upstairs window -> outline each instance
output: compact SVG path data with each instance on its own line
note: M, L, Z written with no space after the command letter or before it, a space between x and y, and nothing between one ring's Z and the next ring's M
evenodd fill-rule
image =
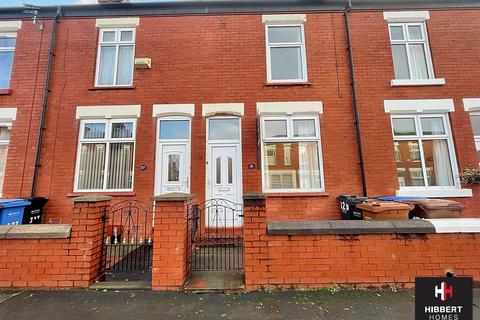
M96 78L96 86L131 86L133 82L134 54L135 48L135 28L119 28L113 29L110 28L106 29L100 29L99 38L99 43L97 59Z
M305 45L304 24L267 25L266 26L266 43L267 65L267 79L269 83L284 82L307 82L307 73Z
M432 61L427 36L426 26L423 21L422 23L389 23L389 30L394 67L395 79L408 79L412 80L429 79L433 79L434 75Z
M8 89L9 87L11 74L12 70L14 53L16 41L16 33L0 33L0 89Z

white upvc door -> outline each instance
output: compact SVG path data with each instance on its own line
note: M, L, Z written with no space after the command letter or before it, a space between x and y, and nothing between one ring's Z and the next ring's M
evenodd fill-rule
M189 193L189 167L187 153L187 144L164 144L160 145L161 153L161 179L160 194L172 193L174 192Z
M190 193L190 129L191 119L183 117L166 117L158 119L157 130L156 162L155 175L155 186L154 195L160 195L170 193Z
M235 210L225 209L225 214L216 211L223 206L217 206L213 212L207 212L206 225L214 227L234 227L241 226L243 222L242 217L242 205L243 201L242 192L242 169L241 132L241 118L235 117L212 117L207 120L207 158L206 191L206 199L224 199Z
M242 222L241 215L242 192L241 187L241 162L240 147L237 145L212 145L210 148L210 154L209 171L210 199L222 199L232 202L231 207L239 210L232 210L226 209L226 213L220 212L216 212L217 214L210 213L207 222L208 226L228 227L237 226L241 226ZM216 208L221 210L223 208Z

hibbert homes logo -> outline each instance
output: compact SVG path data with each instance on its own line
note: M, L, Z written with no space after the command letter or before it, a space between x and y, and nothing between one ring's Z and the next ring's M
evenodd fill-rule
M449 287L445 281L443 281L440 286L435 286L435 297L441 299L442 301L446 301L448 297L449 298L452 298L453 296L453 287L451 286Z
M472 311L473 301L472 293L473 289L472 278L466 277L449 277L445 278L429 277L416 278L415 299L415 320L472 320Z

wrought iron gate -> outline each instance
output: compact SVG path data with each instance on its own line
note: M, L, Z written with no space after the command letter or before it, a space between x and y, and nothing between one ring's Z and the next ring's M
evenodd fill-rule
M110 276L116 280L122 280L121 276L114 276L117 274L129 275L124 279L135 280L142 280L151 272L153 247L152 211L150 204L135 200L124 200L110 207L110 213L109 222L107 228L106 238L104 239L106 263L106 277Z
M237 204L225 199L210 199L199 205L192 205L189 209L187 223L188 238L187 239L187 271L193 271L244 270L243 247L243 223L242 204Z

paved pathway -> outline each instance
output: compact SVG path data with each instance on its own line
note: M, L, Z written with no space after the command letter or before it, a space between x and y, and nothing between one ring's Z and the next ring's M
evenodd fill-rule
M293 320L300 319L370 320L374 319L403 320L414 320L414 299L412 291L391 292L361 291L343 291L333 294L327 291L314 291L262 292L242 294L194 294L142 291L83 291L73 291L23 292L0 303L0 320L15 319L51 320L60 319L118 320L123 319L147 320L158 319L164 320L177 319L231 319L254 320L283 319ZM474 291L474 303L480 307L480 291ZM480 320L480 309L474 306L474 319Z

